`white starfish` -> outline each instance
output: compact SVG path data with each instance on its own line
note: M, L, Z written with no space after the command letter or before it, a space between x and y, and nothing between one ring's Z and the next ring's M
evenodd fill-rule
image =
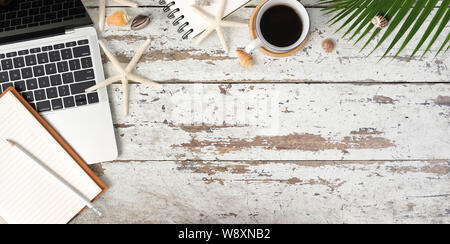
M119 62L107 48L103 41L100 40L99 43L102 48L112 63L121 74L114 76L107 79L103 82L96 85L86 90L86 92L91 92L100 88L105 87L115 82L120 81L122 82L124 95L124 111L125 115L128 115L129 109L128 103L129 99L129 81L133 81L151 86L160 86L160 84L153 82L132 73L133 70L136 66L144 52L146 51L150 44L150 39L148 39L135 55L126 68L124 69Z
M241 28L248 27L248 23L243 23L223 20L226 8L227 0L220 0L219 9L215 17L210 15L210 14L205 12L204 10L200 8L195 6L191 6L192 10L207 21L209 22L210 26L200 35L196 39L196 43L199 44L215 30L218 35L222 45L226 52L229 51L224 35L222 28L223 27Z
M106 0L99 0L99 28L100 32L103 32L105 24L106 12ZM122 5L137 8L139 5L136 3L132 2L128 0L112 0Z

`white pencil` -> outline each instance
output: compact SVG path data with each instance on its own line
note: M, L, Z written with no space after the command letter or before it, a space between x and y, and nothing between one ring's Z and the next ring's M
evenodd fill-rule
M86 204L86 206L92 210L97 214L100 216L102 215L100 211L95 208L90 201L90 200L85 197L76 189L65 180L58 175L45 165L38 159L31 154L25 149L21 146L13 141L8 139L6 139L6 140L10 145L14 147L19 151L24 154L35 162L42 170L46 172L57 180L62 184L75 195Z

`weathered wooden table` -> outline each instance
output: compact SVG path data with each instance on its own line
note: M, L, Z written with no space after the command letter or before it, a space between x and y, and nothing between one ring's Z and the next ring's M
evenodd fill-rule
M122 90L119 84L109 87L120 154L116 161L99 164L92 166L111 188L97 203L105 215L101 219L87 210L72 223L412 223L450 223L450 59L448 53L433 59L433 53L422 59L407 59L412 47L402 56L377 62L382 52L382 48L369 57L334 33L335 28L327 26L316 0L304 0L312 19L311 38L303 50L289 58L277 59L255 54L255 67L248 70L241 68L234 52L224 53L216 37L210 37L202 47L181 39L155 0L135 0L142 6L137 9L128 9L130 14L147 13L152 15L151 26L136 33L125 28L108 27L101 35L122 62L127 63L147 36L152 40L151 48L137 68L138 73L163 84L163 88L152 88L135 84L131 86L130 116L124 117L122 110ZM231 49L245 46L249 39L248 29L226 31ZM337 46L333 54L324 54L320 45L324 38L333 38ZM258 0L233 15L232 19L248 19ZM85 0L91 15L96 20L98 9L96 0ZM113 66L104 58L106 74L114 74ZM107 10L109 14L122 7L111 5Z

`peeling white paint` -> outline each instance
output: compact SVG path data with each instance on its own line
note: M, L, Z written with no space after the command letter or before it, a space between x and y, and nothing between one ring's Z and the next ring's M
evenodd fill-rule
M159 89L138 85L131 86L130 103L130 116L124 117L120 111L122 100L120 85L113 85L110 90L117 128L116 132L121 143L120 160L175 160L179 159L226 160L318 160L381 160L404 159L450 159L450 132L449 128L450 116L450 106L440 105L435 102L438 96L450 96L450 86L444 84L426 85L374 85L368 86L341 84L234 84L224 92L218 84L191 85L177 84L168 84ZM203 124L212 128L200 128Z
M192 169L180 162L164 161L156 162L121 162L101 164L104 170L103 179L111 185L110 189L97 203L104 215L99 218L87 210L72 223L450 223L449 209L448 180L449 161L433 162L414 161L372 162L310 162L310 164L290 162L192 162ZM213 175L194 171L202 167L202 163L218 169ZM230 169L220 173L221 167L231 167L237 165L247 167L245 171L234 173ZM440 167L447 167L437 173L426 172L423 167Z
M105 215L100 218L85 210L73 223L450 223L449 186L450 108L446 102L450 97L449 53L432 60L432 53L422 60L408 60L403 56L395 60L386 59L377 64L382 48L368 58L334 32L335 28L325 25L327 19L318 8L309 8L313 25L311 38L303 50L294 56L283 59L273 59L259 54L255 55L256 66L247 71L240 67L234 53L224 54L219 43L213 36L200 47L188 41L182 41L159 7L128 9L131 15L150 13L152 17L150 26L140 32L110 27L102 34L109 46L123 61L128 61L147 36L153 40L149 54L138 67L137 72L153 80L165 82L163 88L157 89L133 84L130 88L130 117L122 115L121 85L112 85L109 90L120 151L119 160L93 166L111 188L96 203ZM231 48L243 47L250 37L247 30L236 30L227 34ZM329 55L322 52L320 44L325 37L336 40L336 51ZM246 8L233 15L232 19L248 19L253 8ZM97 20L97 0L86 0L91 15ZM134 0L142 5L157 6L157 0ZM114 74L112 66L106 62L106 74ZM421 84L386 84L396 82L421 82ZM304 4L310 6L317 3L312 0L304 0ZM403 53L409 54L417 39ZM344 159L361 161L322 161ZM109 7L108 14L118 9ZM425 84L428 82L443 82L439 84ZM194 84L198 82L215 84ZM301 84L305 82L321 84Z
M287 82L423 82L450 82L449 57L448 52L433 59L434 53L439 47L435 45L430 53L422 60L415 58L411 61L407 59L419 40L413 39L400 56L394 60L388 57L378 63L379 59L383 54L383 50L389 45L391 39L387 40L372 56L366 57L376 43L371 43L365 52L359 52L360 45L353 46L353 42L348 42L341 38L342 33L333 34L337 27L329 27L326 23L327 19L317 7L308 9L312 19L312 31L310 39L303 49L295 55L287 58L279 59L267 57L257 51L254 56L255 64L251 69L245 69L240 66L235 52L224 53L217 37L213 35L200 46L190 41L182 41L176 30L160 8L129 9L130 15L136 15L143 12L150 12L152 16L152 22L147 28L136 32L126 28L108 27L101 35L105 38L110 49L128 62L136 49L140 46L147 36L151 38L152 42L149 54L137 68L138 72L152 80L168 82L224 82L272 82L276 81ZM248 30L242 29L233 29L232 33L225 29L231 51L245 46L250 40ZM321 47L322 39L332 38L336 44L336 50L330 54L324 53ZM245 8L233 14L232 19L248 19L251 13L252 8ZM108 62L105 67L107 74L114 74L114 67ZM91 16L95 17L98 9L89 9ZM427 25L425 23L417 36L424 32ZM445 38L445 34L436 41L440 44ZM109 8L108 13L110 14L118 8Z

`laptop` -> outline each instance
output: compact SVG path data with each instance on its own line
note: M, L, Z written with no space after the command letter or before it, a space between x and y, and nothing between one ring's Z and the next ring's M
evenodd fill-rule
M85 90L104 80L104 76L97 34L92 22L80 0L0 0L0 94L12 85L55 129L76 151L89 164L113 160L117 158L118 152L107 91L105 87L95 92L86 93Z

